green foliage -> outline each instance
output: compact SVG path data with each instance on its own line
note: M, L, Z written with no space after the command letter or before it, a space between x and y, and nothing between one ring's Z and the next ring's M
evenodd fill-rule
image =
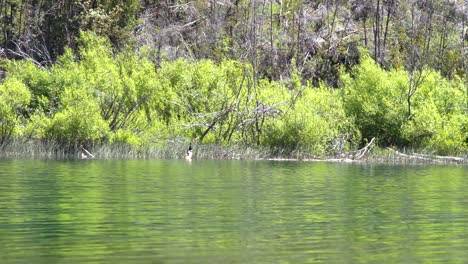
M343 98L348 116L353 118L364 139L368 140L373 137L377 137L382 145L410 146L419 149L436 152L441 154L462 153L468 150L467 140L468 136L466 130L467 116L463 106L466 102L463 81L459 79L449 80L443 78L439 73L429 70L423 70L421 81L411 99L411 116L408 116L408 102L409 74L402 70L384 71L371 59L367 56L351 74L343 74L341 80L343 84Z
M359 138L359 134L350 121L346 116L344 106L341 99L339 91L324 87L313 89L307 86L301 93L298 99L291 105L291 109L269 124L265 139L265 144L278 150L287 152L300 151L320 156L334 154L349 148L349 143ZM342 143L339 141L345 139Z
M109 41L90 32L82 32L81 37L81 47L79 56L77 56L68 48L56 64L48 69L39 68L28 62L10 62L7 68L9 75L19 79L28 86L33 95L33 99L29 107L33 113L30 118L29 132L31 136L54 140L62 144L75 145L87 142L99 142L107 138L109 131L128 128L135 129L140 129L145 120L145 109L158 102L153 98L158 95L153 64L124 52L116 54L111 50ZM38 123L39 118L44 119L43 124Z
M72 149L82 144L89 145L108 143L141 152L162 142L186 142L251 145L270 150L277 155L293 155L306 153L316 156L336 155L352 149L376 136L382 146L412 147L442 154L465 153L468 149L468 121L463 79L446 80L437 72L425 69L421 73L422 78L411 98L411 116L408 110L409 74L402 69L385 71L368 56L364 56L359 66L340 74L342 89L333 89L324 84L317 88L302 85L301 71L293 67L291 79L284 83L265 79L255 80L253 68L247 63L226 59L218 63L208 60L190 61L180 59L172 62L163 61L158 69L152 62L128 50L116 51L107 39L90 32L81 32L79 53L67 48L52 67L40 67L28 61L8 61L4 64L8 76L0 86L0 144L15 136L44 141Z
M9 140L15 135L21 132L21 128L24 120L22 120L21 113L25 111L25 109L31 98L31 94L24 84L15 78L7 78L4 82L0 84L0 146L7 142Z
M343 73L341 79L343 87L343 98L347 115L355 120L356 126L361 132L364 140L369 140L373 137L378 137L381 143L385 145L403 145L409 143L402 138L401 130L406 118L405 102L406 104L406 90L409 82L407 74L404 70L386 71L378 66L369 56L363 58L360 65L356 67L352 73Z
M468 116L464 109L466 100L463 81L455 78L452 82L445 79L438 73L433 71L427 71L423 80L414 98L414 109L413 114L410 119L406 122L402 128L402 133L406 138L414 147L430 151L434 151L440 154L459 154L468 150L468 134L466 130L466 124L468 124Z
M137 135L131 131L127 130L121 130L123 129L115 131L110 138L109 142L115 144L125 144L129 145L133 147L141 147L143 143L141 138Z
M98 101L84 89L66 89L64 93L61 108L53 117L50 122L50 126L46 129L46 139L52 139L64 145L75 146L85 143L97 143L107 136L109 129L106 123L99 113Z
M179 133L187 137L214 142L228 142L239 126L245 116L238 115L242 108L246 111L250 101L247 92L249 83L246 79L244 65L234 61L224 61L218 66L211 61L205 60L192 63L183 60L179 60L171 63L165 62L158 71L158 77L162 88L166 93L162 116L169 126L179 124Z
M28 60L17 60L13 61L7 61L5 67L9 77L18 79L27 86L31 94L30 109L39 109L43 112L52 112L56 106L60 96L60 90L57 89L57 86L53 85L53 76L48 69L38 67Z

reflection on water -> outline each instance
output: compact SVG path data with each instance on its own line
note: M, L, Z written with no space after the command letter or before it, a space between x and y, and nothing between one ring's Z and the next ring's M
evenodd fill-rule
M468 201L467 197L468 177L467 167L431 166L396 166L285 162L211 161L170 161L148 160L104 161L20 161L2 160L0 164L0 263L309 263L313 262L334 263L419 263L423 262L462 263L468 259Z

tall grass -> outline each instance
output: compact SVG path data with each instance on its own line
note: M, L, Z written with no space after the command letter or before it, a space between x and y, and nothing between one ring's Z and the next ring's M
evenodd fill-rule
M148 146L136 147L126 144L106 144L90 146L86 146L86 149L92 153L96 159L143 159L147 158L166 159L183 159L190 143L185 141L177 140L179 141L169 141ZM14 140L0 147L0 158L32 158L55 159L78 159L81 153L80 148L76 147L75 148L65 147L53 142L30 141ZM272 157L270 151L265 148L259 148L239 145L225 146L214 144L203 144L201 145L193 144L193 159L262 159Z
M147 158L170 159L183 159L190 143L188 142L166 142L166 143L143 147L144 148L133 148L128 145L118 144L107 144L98 146L94 149L96 157L105 159L122 158ZM224 146L215 144L193 144L193 159L262 159L272 157L268 149L239 145Z
M240 159L247 160L278 159L326 161L351 161L328 157L318 159L309 153L296 151L292 153L275 149L275 150L263 147L255 147L244 145L234 145L226 146L215 144L192 144L193 150L193 159ZM137 147L133 147L127 144L105 144L86 147L94 155L96 159L183 159L190 143L185 140L171 140L169 141L160 143L149 146ZM14 140L6 144L0 146L0 158L26 159L30 158L47 159L80 159L80 148L75 148L65 147L53 142ZM434 159L418 159L397 155L396 152L388 149L375 148L364 158L355 162L361 162L395 164L468 164L468 155L463 156L463 161L454 162ZM412 149L403 149L398 153L410 155L419 151Z
M0 146L0 158L48 158L53 159L70 158L71 154L64 148L58 144L53 142L44 143L37 141L21 141L13 140Z

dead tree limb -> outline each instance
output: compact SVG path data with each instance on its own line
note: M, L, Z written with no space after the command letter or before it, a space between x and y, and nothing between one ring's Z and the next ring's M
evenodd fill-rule
M414 156L421 157L433 160L447 161L454 162L464 162L468 161L467 159L461 157L445 156L431 155L425 154L413 153Z
M432 159L424 157L413 155L405 154L393 149L390 148L386 148L394 152L394 154L400 157L402 157L408 159L414 159L428 161L433 161Z
M353 159L360 159L366 155L372 148L375 140L375 137L373 137L369 143L363 148L355 152Z

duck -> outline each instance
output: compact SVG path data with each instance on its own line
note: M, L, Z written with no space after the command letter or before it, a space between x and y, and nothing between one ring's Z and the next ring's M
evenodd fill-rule
M186 152L185 157L186 160L192 160L192 154L193 156L192 150L193 150L191 145L190 143L189 147Z

